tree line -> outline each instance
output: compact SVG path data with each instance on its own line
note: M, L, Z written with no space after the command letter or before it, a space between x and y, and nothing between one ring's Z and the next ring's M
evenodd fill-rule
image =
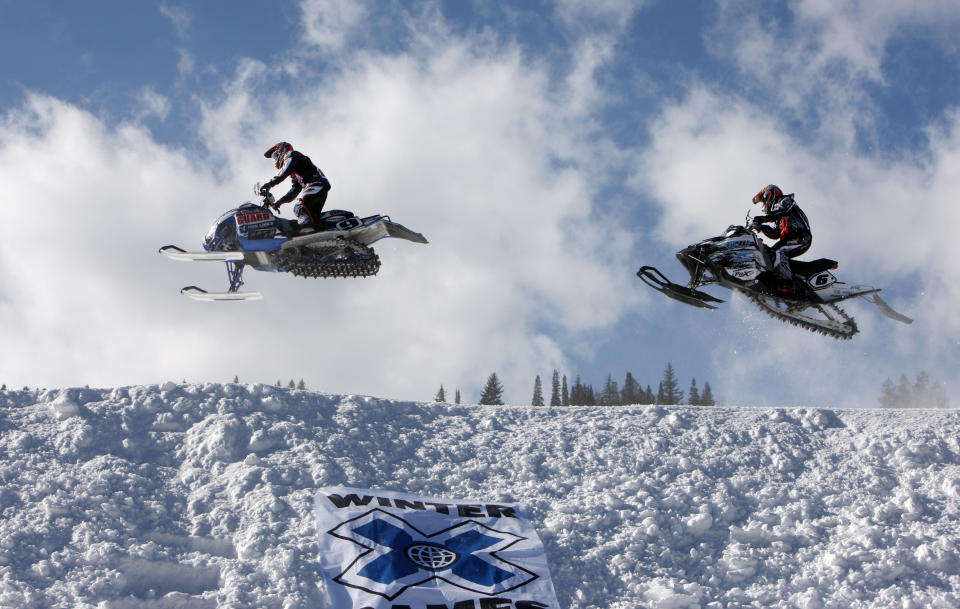
M702 391L698 386L696 379L692 379L684 400L684 393L672 364L668 363L655 393L649 384L644 388L634 377L631 372L627 372L622 386L609 374L601 389L595 390L592 385L583 383L578 375L572 383L568 383L568 378L555 369L552 374L549 402L545 399L543 383L539 375L535 376L530 404L534 406L608 406L642 404L659 404L664 405L683 404L709 406L716 404L709 382L704 383ZM495 371L487 379L478 401L482 405L503 405L504 388ZM433 401L446 402L446 392L442 384ZM460 392L458 388L455 395L455 403L460 404Z

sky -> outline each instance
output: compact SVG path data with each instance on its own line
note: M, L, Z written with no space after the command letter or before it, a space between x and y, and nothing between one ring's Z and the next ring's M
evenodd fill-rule
M685 389L694 377L723 402L747 405L876 406L883 380L926 373L955 395L960 354L960 267L951 255L959 214L953 195L960 183L959 7L954 1L753 1L359 2L349 1L64 4L0 2L0 179L5 220L0 229L0 381L11 386L110 386L176 381L304 382L311 390L430 400L440 385L474 403L491 371L502 379L508 403L529 403L536 374L548 382L553 369L599 388L609 374L620 383L627 372L655 388L669 361ZM375 246L384 264L376 278L321 281L247 270L245 289L261 291L265 300L249 303L197 303L177 293L186 285L225 289L223 265L179 264L156 254L167 243L195 250L213 219L252 196L252 185L273 175L261 152L279 140L290 141L321 167L334 185L326 206L387 215L431 240L426 246L390 239ZM674 252L743 220L755 192L771 182L794 194L813 224L814 244L806 257L838 259L840 280L879 287L890 306L917 320L910 327L888 320L865 300L844 304L862 331L850 341L837 341L780 324L737 297L714 312L694 309L655 294L635 278L637 267L653 264L676 282L687 280Z

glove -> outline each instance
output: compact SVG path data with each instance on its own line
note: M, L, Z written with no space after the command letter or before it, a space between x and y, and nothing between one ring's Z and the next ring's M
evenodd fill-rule
M270 189L270 187L266 185L264 185L260 187L259 191L259 195L261 196L265 196L269 193Z
M754 228L758 228L763 224L764 220L762 216L758 216L751 219L751 227Z

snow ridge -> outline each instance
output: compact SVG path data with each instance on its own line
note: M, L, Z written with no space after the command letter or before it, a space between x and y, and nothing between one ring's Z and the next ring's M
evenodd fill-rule
M955 411L828 410L805 408L582 407L574 408L495 407L403 402L362 396L337 396L258 385L167 385L0 393L0 607L60 607L165 609L326 607L326 593L317 573L312 507L315 489L331 485L392 489L428 495L526 503L546 548L561 606L573 609L795 607L960 607L960 419Z

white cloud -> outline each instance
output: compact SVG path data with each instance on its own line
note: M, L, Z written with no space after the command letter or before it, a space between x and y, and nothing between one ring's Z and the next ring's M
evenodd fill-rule
M883 72L883 63L888 44L899 35L921 28L934 39L939 37L945 45L953 45L953 34L960 23L960 5L950 0L863 2L858 1L800 0L788 4L790 17L779 21L768 14L769 3L752 0L729 0L723 3L717 26L706 35L707 44L722 56L731 56L763 102L790 116L797 116L819 130L821 138L828 135L837 142L848 147L855 145L858 128L872 129L871 99L865 94L864 86L869 83L887 85Z
M726 379L728 395L761 396L769 378L796 389L785 394L823 396L823 403L856 402L867 389L878 390L876 375L915 374L925 367L934 378L946 380L953 376L949 362L955 359L960 322L952 310L960 298L960 269L949 254L953 246L952 228L960 221L960 212L952 199L960 182L960 116L953 114L946 129L934 133L926 164L909 161L897 163L848 153L843 147L801 146L780 130L777 120L746 101L698 87L684 100L665 109L652 128L653 140L637 180L663 208L658 232L672 249L721 232L727 224L741 223L753 193L770 181L793 193L813 223L814 245L804 258L829 257L840 261L840 280L883 287L886 299L918 320L910 327L882 318L868 302L853 301L843 307L856 318L863 332L853 340L859 347L823 339L777 323L749 310L749 303L732 303L733 319L757 340L738 341L715 354L717 369L737 372ZM905 362L919 369L879 371ZM683 272L678 265L665 271L668 276Z
M215 102L206 102L200 121L202 135L218 164L215 183L197 163L197 151L168 150L134 127L109 128L92 116L53 99L37 97L0 132L0 178L17 185L13 199L32 201L6 226L27 225L41 208L56 219L38 251L31 231L5 232L2 248L3 335L12 347L4 349L0 368L12 377L53 384L108 384L185 378L267 381L305 378L313 389L427 399L442 382L450 392L461 387L465 401L475 400L487 375L494 370L504 380L508 399L528 401L534 376L565 365L560 339L610 326L632 303L629 293L620 298L629 240L621 228L599 216L591 201L596 157L609 154L606 144L594 145L584 113L589 112L589 78L572 79L558 90L549 84L544 69L525 64L516 48L492 49L457 40L437 42L425 56L369 56L343 64L337 81L324 81L293 94L262 96L260 84L269 67L259 62L243 61L233 82ZM225 307L188 301L175 292L185 284L221 289L226 280L222 266L183 265L160 258L155 248L171 242L194 249L212 218L247 197L251 184L273 173L261 151L284 138L312 157L334 182L327 208L342 207L364 214L381 212L429 237L429 246L389 240L376 246L384 264L378 277L361 280L307 280L247 270L247 288L265 292L265 301ZM29 138L31 150L66 168L52 184L32 171L30 158L18 152ZM18 253L34 249L28 264L17 265ZM83 345L84 357L62 345ZM37 371L37 361L47 362L51 370Z
M160 11L163 16L170 20L178 36L182 38L186 37L187 33L189 32L192 20L190 14L187 9L177 6L172 6L164 2L160 6Z
M302 0L301 5L304 39L309 43L330 51L338 51L344 46L354 29L362 24L368 13L366 2L355 0Z
M140 107L136 117L138 121L148 117L158 117L161 121L165 119L170 110L170 102L167 97L159 93L151 87L142 88L137 97Z

